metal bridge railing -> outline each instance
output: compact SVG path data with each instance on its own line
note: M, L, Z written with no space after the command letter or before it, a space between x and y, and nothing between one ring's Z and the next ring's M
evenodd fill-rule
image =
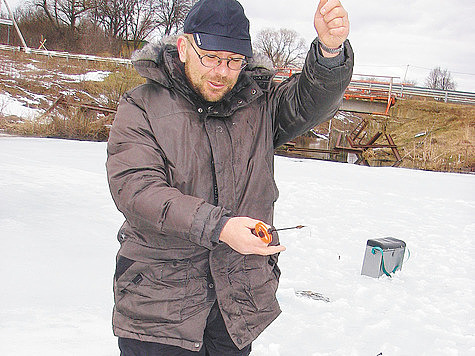
M393 79L400 79L396 77L372 76L370 75L354 74L348 90L360 90L375 96L381 96L385 93L396 98L408 99L416 97L421 97L432 98L439 101L469 104L475 104L475 93L471 92L456 91L450 90L442 90L416 86L402 83L395 83ZM362 79L354 79L359 77L362 78L371 78L375 77L388 79L387 81Z
M395 98L408 99L418 97L432 98L436 100L445 102L469 104L475 105L475 93L471 92L432 89L423 87L419 87L402 83L394 82L400 77L382 76L367 74L354 74L345 94L347 98L352 97L356 99L375 101L391 100L391 98ZM286 79L292 75L301 71L297 69L278 68L276 75L277 81L281 81Z

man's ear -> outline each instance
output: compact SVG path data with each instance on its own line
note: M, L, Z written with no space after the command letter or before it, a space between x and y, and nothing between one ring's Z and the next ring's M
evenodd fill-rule
M179 36L177 40L177 47L180 61L184 63L186 62L187 41L187 39L183 36Z

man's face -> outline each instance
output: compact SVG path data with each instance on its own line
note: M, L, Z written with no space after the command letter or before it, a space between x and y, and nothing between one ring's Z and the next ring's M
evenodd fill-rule
M218 102L233 88L237 81L241 70L233 70L228 67L226 60L223 60L216 68L209 68L204 66L201 61L199 55L202 56L208 54L223 58L238 58L245 59L242 55L224 51L207 51L199 49L194 43L193 38L185 39L182 36L183 40L178 42L178 47L181 61L184 62L186 75L195 91L203 97L206 101L213 102Z

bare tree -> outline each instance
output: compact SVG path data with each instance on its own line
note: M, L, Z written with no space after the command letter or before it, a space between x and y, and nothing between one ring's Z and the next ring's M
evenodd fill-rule
M452 78L451 73L446 69L441 69L441 67L437 67L432 69L425 81L426 86L432 89L449 90L455 90L456 86L456 82Z
M82 16L93 7L93 2L90 0L36 0L32 3L37 7L42 8L53 26L58 30L64 27L71 33L74 33L77 29L78 24Z
M58 18L56 17L54 12L51 6L51 1L47 0L34 0L33 5L43 10L50 22L53 27L59 32L61 31L61 27Z
M198 0L159 0L157 6L156 21L158 28L163 36L168 36L172 34L177 33L181 28L185 19L187 14L193 5Z
M108 36L115 39L125 37L127 25L127 20L133 3L138 0L95 0L93 15L95 21L101 25Z
M157 8L156 1L152 0L138 0L132 4L133 6L130 12L130 18L127 22L127 27L126 39L133 41L133 49L137 49L140 43L148 37L151 32L155 29L156 25L156 20L155 20Z
M42 24L38 22L40 33L48 38L48 44L52 44L55 47L66 48L69 50L78 50L81 37L82 36L80 27L82 21L93 7L93 0L32 0L26 3L27 6L24 11L24 15L28 14L27 18L31 20L34 18L39 19L43 17L43 21L46 21L50 29L45 28Z
M89 0L55 0L55 10L59 13L59 17L62 22L68 27L69 27L70 31L75 31L80 20L82 16L92 8L93 2Z
M94 7L94 15L96 19L103 27L106 33L113 38L134 41L134 45L148 37L153 30L157 30L164 36L178 32L182 25L187 13L196 0L94 0L96 4Z
M254 45L257 50L265 54L272 62L275 68L284 67L296 67L301 66L305 58L306 46L304 39L298 35L296 31L288 29L284 29L276 30L268 28L260 31L257 35Z
M110 47L116 54L120 54L124 46L132 46L135 50L154 30L164 37L178 32L181 28L188 12L197 0L29 0L33 7L42 13L66 46L73 46L82 40L80 31L87 28L90 33L90 28L95 28L104 35Z

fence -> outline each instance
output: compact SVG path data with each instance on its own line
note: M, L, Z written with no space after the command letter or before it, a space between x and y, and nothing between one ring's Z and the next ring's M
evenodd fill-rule
M127 65L131 64L131 60L123 58L103 57L95 56L93 55L75 54L67 52L52 51L48 50L35 49L29 48L25 49L22 47L3 45L0 44L0 50L14 51L29 53L39 55L44 55L50 57L57 57L69 59L75 59L91 61L107 62L112 63L123 64Z

